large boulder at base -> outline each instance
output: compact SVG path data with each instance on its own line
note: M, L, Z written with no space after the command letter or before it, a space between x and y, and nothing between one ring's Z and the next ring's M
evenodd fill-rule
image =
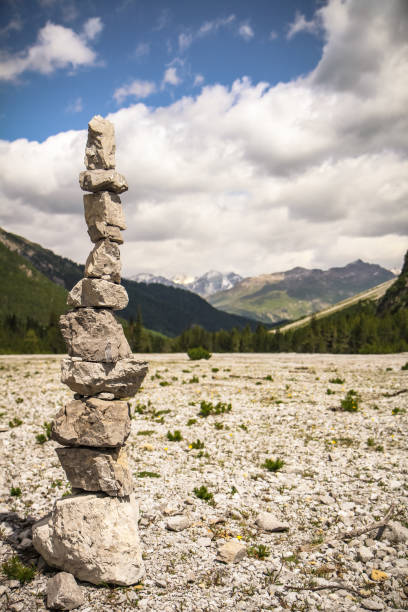
M82 190L91 192L108 191L118 194L122 193L128 190L128 185L125 177L114 170L108 170L98 169L96 170L92 170L82 171L79 176L79 183Z
M75 359L64 358L61 363L61 381L69 387L73 391L85 396L95 395L101 392L113 393L115 397L131 397L137 392L148 370L148 366L147 362L139 361L134 358L124 359L113 364L92 362Z
M79 357L87 361L104 362L110 363L131 356L131 350L124 334L122 326L118 322L111 310L103 309L81 308L60 316L60 327L62 335L67 345L69 355L73 357Z
M142 559L138 530L138 522L139 518L138 505L132 494L129 498L108 497L102 494L83 494L70 496L57 500L52 513L36 523L33 527L33 544L38 553L43 557L47 564L71 573L78 579L95 584L108 583L129 586L138 583L144 575L144 567Z
M129 299L125 288L121 285L101 279L89 278L83 278L73 288L68 295L67 300L67 305L78 308L79 307L111 308L115 310L119 310L124 309L128 305Z
M85 218L88 227L93 225L98 222L103 222L109 225L116 226L120 229L125 230L126 226L121 201L118 195L105 191L83 195Z
M120 284L121 264L119 247L113 242L107 239L98 241L86 260L85 269L85 277L99 278Z
M122 497L130 495L133 489L132 476L128 463L126 450L122 447L112 450L104 450L81 447L59 447L55 449L65 473L73 488L78 488L88 491L101 491L111 496L118 496Z
M130 433L131 425L128 402L117 400L109 401L92 397L81 400L74 400L59 410L52 424L51 435L52 439L63 445L74 446L107 447L115 447L123 445Z
M71 573L64 572L60 572L48 580L47 585L47 606L49 609L60 610L71 610L79 607L85 603L85 599L81 589L77 584L74 577Z
M84 162L86 167L91 170L96 169L111 169L115 167L115 142L114 125L107 120L103 119L100 115L95 115L88 124L88 137L85 152L85 157Z

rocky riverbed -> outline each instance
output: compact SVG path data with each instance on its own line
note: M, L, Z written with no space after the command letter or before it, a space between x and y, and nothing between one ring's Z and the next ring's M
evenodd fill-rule
M215 355L208 361L191 361L184 355L152 355L139 357L150 362L149 372L138 395L131 400L132 431L127 444L140 511L140 532L147 577L132 588L112 588L79 583L86 601L78 610L214 611L309 610L408 610L408 371L400 369L408 360L408 354L378 356L282 355ZM0 609L22 612L46 609L46 584L57 571L45 566L31 545L31 524L51 510L56 499L71 491L55 452L56 443L48 439L48 424L60 407L72 399L72 393L60 383L60 357L2 356L0 360L2 395L0 406L0 565L17 555L25 565L35 564L36 572L32 580L22 585L0 571ZM231 542L238 552L235 564L218 560L234 560L234 551L224 558L219 550ZM385 528L368 529L385 518L390 520ZM276 524L282 531L266 531Z

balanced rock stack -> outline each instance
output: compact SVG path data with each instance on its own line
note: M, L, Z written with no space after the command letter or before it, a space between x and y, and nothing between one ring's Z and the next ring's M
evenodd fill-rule
M85 156L86 171L80 173L80 187L91 194L84 195L85 217L90 238L95 245L86 262L85 277L76 284L69 294L67 302L74 309L60 318L60 327L68 348L69 357L62 361L62 381L76 393L73 401L59 411L52 425L52 438L64 446L55 449L73 489L73 495L57 500L52 513L37 523L33 529L33 544L48 564L74 574L77 578L94 583L135 584L144 574L138 531L138 505L132 493L132 477L124 444L130 432L129 397L137 392L147 372L147 364L134 359L120 324L112 312L125 308L128 302L126 290L120 284L121 263L118 244L123 243L121 231L126 228L119 194L127 190L126 179L115 171L114 125L97 115L90 121Z

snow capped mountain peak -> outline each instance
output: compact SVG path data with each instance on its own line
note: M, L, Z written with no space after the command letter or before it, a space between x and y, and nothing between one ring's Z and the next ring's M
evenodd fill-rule
M211 270L199 277L193 277L182 274L175 275L169 279L160 275L156 275L151 273L140 273L134 276L130 279L138 282L149 283L158 283L173 287L186 289L198 294L202 297L208 297L216 292L230 289L244 278L233 272L225 274L215 270Z

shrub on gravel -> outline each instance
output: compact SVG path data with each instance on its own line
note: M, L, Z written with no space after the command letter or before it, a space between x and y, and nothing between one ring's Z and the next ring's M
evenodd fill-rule
M271 472L276 472L280 470L283 466L284 465L284 461L282 459L278 458L276 459L266 459L262 466Z
M219 402L214 405L213 403L203 400L200 404L200 410L198 416L205 418L213 414L217 415L226 413L232 411L232 404L227 404L223 402Z
M200 346L201 347L196 347L188 349L187 353L190 360L197 360L206 359L206 360L210 359L212 355L211 354L208 350Z
M169 431L167 433L167 438L168 440L173 442L176 441L176 442L184 440L183 439L181 433L179 430L175 430L174 433L173 433Z
M348 412L357 412L359 408L359 396L357 392L352 389L347 392L345 398L341 402L341 410Z
M270 556L270 549L266 545L260 544L258 545L253 545L248 547L247 552L248 556L256 558L262 560Z
M214 505L213 495L214 494L209 491L205 485L201 485L203 486L193 488L193 491L196 497L205 501L211 505Z

